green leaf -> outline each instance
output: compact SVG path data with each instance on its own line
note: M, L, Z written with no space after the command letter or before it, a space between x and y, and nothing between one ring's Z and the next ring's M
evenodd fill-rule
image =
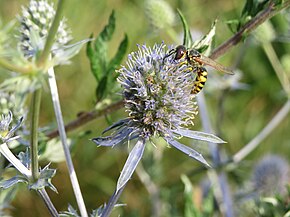
M122 60L126 53L128 45L128 38L126 33L125 36L121 43L120 44L118 48L117 52L113 58L111 60L108 66L108 73L110 76L112 72L116 70L119 65L120 65Z
M92 43L88 43L87 50L87 55L90 61L91 69L92 72L97 81L99 82L106 72L108 60L107 59L107 42L111 39L115 29L115 14L113 10L109 18L108 24L104 27L102 31L95 40L94 44Z
M193 42L191 34L190 29L186 20L184 16L180 10L178 8L177 10L183 25L184 36L183 41L183 45L188 48L190 48L191 47Z
M194 204L193 197L193 189L192 184L189 179L186 175L181 175L181 179L184 184L184 196L185 200L184 209L184 216L187 217L193 217L191 216L198 217L202 217L201 213L198 210L195 206Z
M96 96L98 100L98 101L102 99L105 95L107 88L107 84L108 76L105 75L100 81L97 87L96 92Z

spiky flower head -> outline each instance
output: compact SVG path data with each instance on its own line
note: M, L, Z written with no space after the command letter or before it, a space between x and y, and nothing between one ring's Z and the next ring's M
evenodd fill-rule
M28 7L22 7L22 13L19 18L20 24L20 41L19 46L25 57L30 57L34 56L41 50L43 50L48 33L53 20L55 15L55 11L52 3L48 3L46 0L34 1L36 0L31 0ZM52 47L52 54L54 54L54 50L60 49L64 45L68 43L72 38L69 30L66 24L66 20L64 18L60 23L56 36L56 39Z
M286 160L279 156L275 155L268 155L261 159L255 167L253 174L252 180L254 189L260 194L263 196L273 196L276 194L282 194L286 193L286 186L288 182L289 184L290 179L289 174L290 176L290 171L288 162Z
M164 44L156 45L151 49L144 45L138 47L139 50L130 54L128 58L127 65L122 67L118 72L120 73L118 80L123 88L123 95L126 108L129 114L129 119L128 124L133 130L132 132L137 133L145 138L155 135L163 137L172 136L172 131L185 126L193 125L193 120L197 112L197 106L194 99L195 97L191 92L193 85L193 75L186 65L181 65L174 61L172 57L164 59L166 53Z
M145 3L145 12L149 20L151 26L154 30L158 30L166 28L168 28L174 25L175 21L175 15L174 11L167 1L161 0L146 0Z
M151 48L144 45L138 47L138 51L131 53L128 57L127 63L118 71L120 75L118 80L122 87L125 106L128 113L128 118L119 121L105 130L104 133L114 129L116 130L109 136L93 138L93 141L100 146L114 146L134 139L138 140L131 151L122 171L117 183L117 192L124 187L132 175L144 152L146 141L155 136L162 137L170 145L186 154L190 157L199 161L208 166L208 164L201 154L189 147L182 144L177 141L180 136L217 143L224 143L224 141L213 135L187 129L188 127L193 125L194 118L197 113L197 106L194 98L196 97L191 92L194 81L194 76L191 68L186 65L181 63L184 59L177 60L173 55L167 55L169 51L164 44L157 44Z

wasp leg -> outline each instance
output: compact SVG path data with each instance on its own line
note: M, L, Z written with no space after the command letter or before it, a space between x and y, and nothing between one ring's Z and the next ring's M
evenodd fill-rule
M194 84L192 91L192 94L197 94L201 91L204 86L207 79L207 74L208 74L206 69L203 67L197 67L196 69L197 74Z

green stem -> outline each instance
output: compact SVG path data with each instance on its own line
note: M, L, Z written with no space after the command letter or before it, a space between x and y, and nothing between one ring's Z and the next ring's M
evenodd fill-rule
M69 172L69 174L73 189L79 209L82 217L86 217L88 216L83 198L78 181L74 167L71 156L69 148L67 141L66 131L65 130L64 123L61 110L57 86L53 67L52 67L48 69L49 82L50 90L51 92L53 105L58 127L58 129L64 152L66 160L67 167Z
M40 109L41 97L42 89L40 88L36 90L35 90L32 97L31 108L31 119L30 148L31 167L32 173L32 178L34 181L38 179L39 175L38 153L38 131L39 115Z
M63 13L65 1L63 0L58 0L58 4L56 13L50 29L49 32L44 48L44 49L38 60L37 65L45 65L46 62L50 54L51 48L54 42L55 38L59 25L60 22L62 18L62 11Z
M34 71L32 67L28 67L24 68L25 67L20 67L14 64L12 64L8 61L6 59L0 58L0 66L1 66L6 69L14 72L25 73L32 73L30 72Z
M278 78L279 79L282 86L288 97L290 96L290 83L288 79L287 75L282 66L271 43L263 43L263 48L271 64L275 71Z
M59 217L58 213L53 204L52 201L51 201L49 196L45 190L46 189L41 189L37 191L41 198L42 198L52 217Z

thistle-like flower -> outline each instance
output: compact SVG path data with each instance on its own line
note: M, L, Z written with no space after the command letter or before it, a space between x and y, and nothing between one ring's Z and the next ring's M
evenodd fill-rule
M0 122L0 137L1 143L5 142L10 141L17 138L17 137L12 138L12 137L17 129L20 127L23 120L23 118L21 117L16 125L11 128L10 127L11 121L12 123L13 115L11 111L9 111L7 116L2 114L2 120Z
M180 64L184 59L177 60L172 56L164 58L167 53L165 44L160 44L150 48L145 45L139 46L139 50L130 54L127 61L126 65L120 68L118 81L122 87L125 106L128 113L128 117L114 124L105 130L105 132L115 129L111 136L94 138L93 141L100 146L114 146L137 138L137 142L131 151L119 178L116 193L128 182L143 154L146 142L155 136L164 138L168 144L176 148L184 153L208 166L208 164L201 154L191 148L180 143L177 140L180 136L220 143L224 141L212 135L200 132L188 130L187 127L192 126L194 118L197 114L197 105L195 99L195 95L191 94L194 81L194 76L190 68L185 64Z
M39 51L43 50L48 33L55 15L55 11L53 7L53 4L49 4L46 0L34 1L36 0L31 0L28 7L22 7L22 14L19 18L20 24L20 41L19 46L25 57L29 58L35 56ZM67 26L64 18L60 23L56 36L56 39L52 47L52 53L53 55L60 49L69 42L72 38L71 34Z

